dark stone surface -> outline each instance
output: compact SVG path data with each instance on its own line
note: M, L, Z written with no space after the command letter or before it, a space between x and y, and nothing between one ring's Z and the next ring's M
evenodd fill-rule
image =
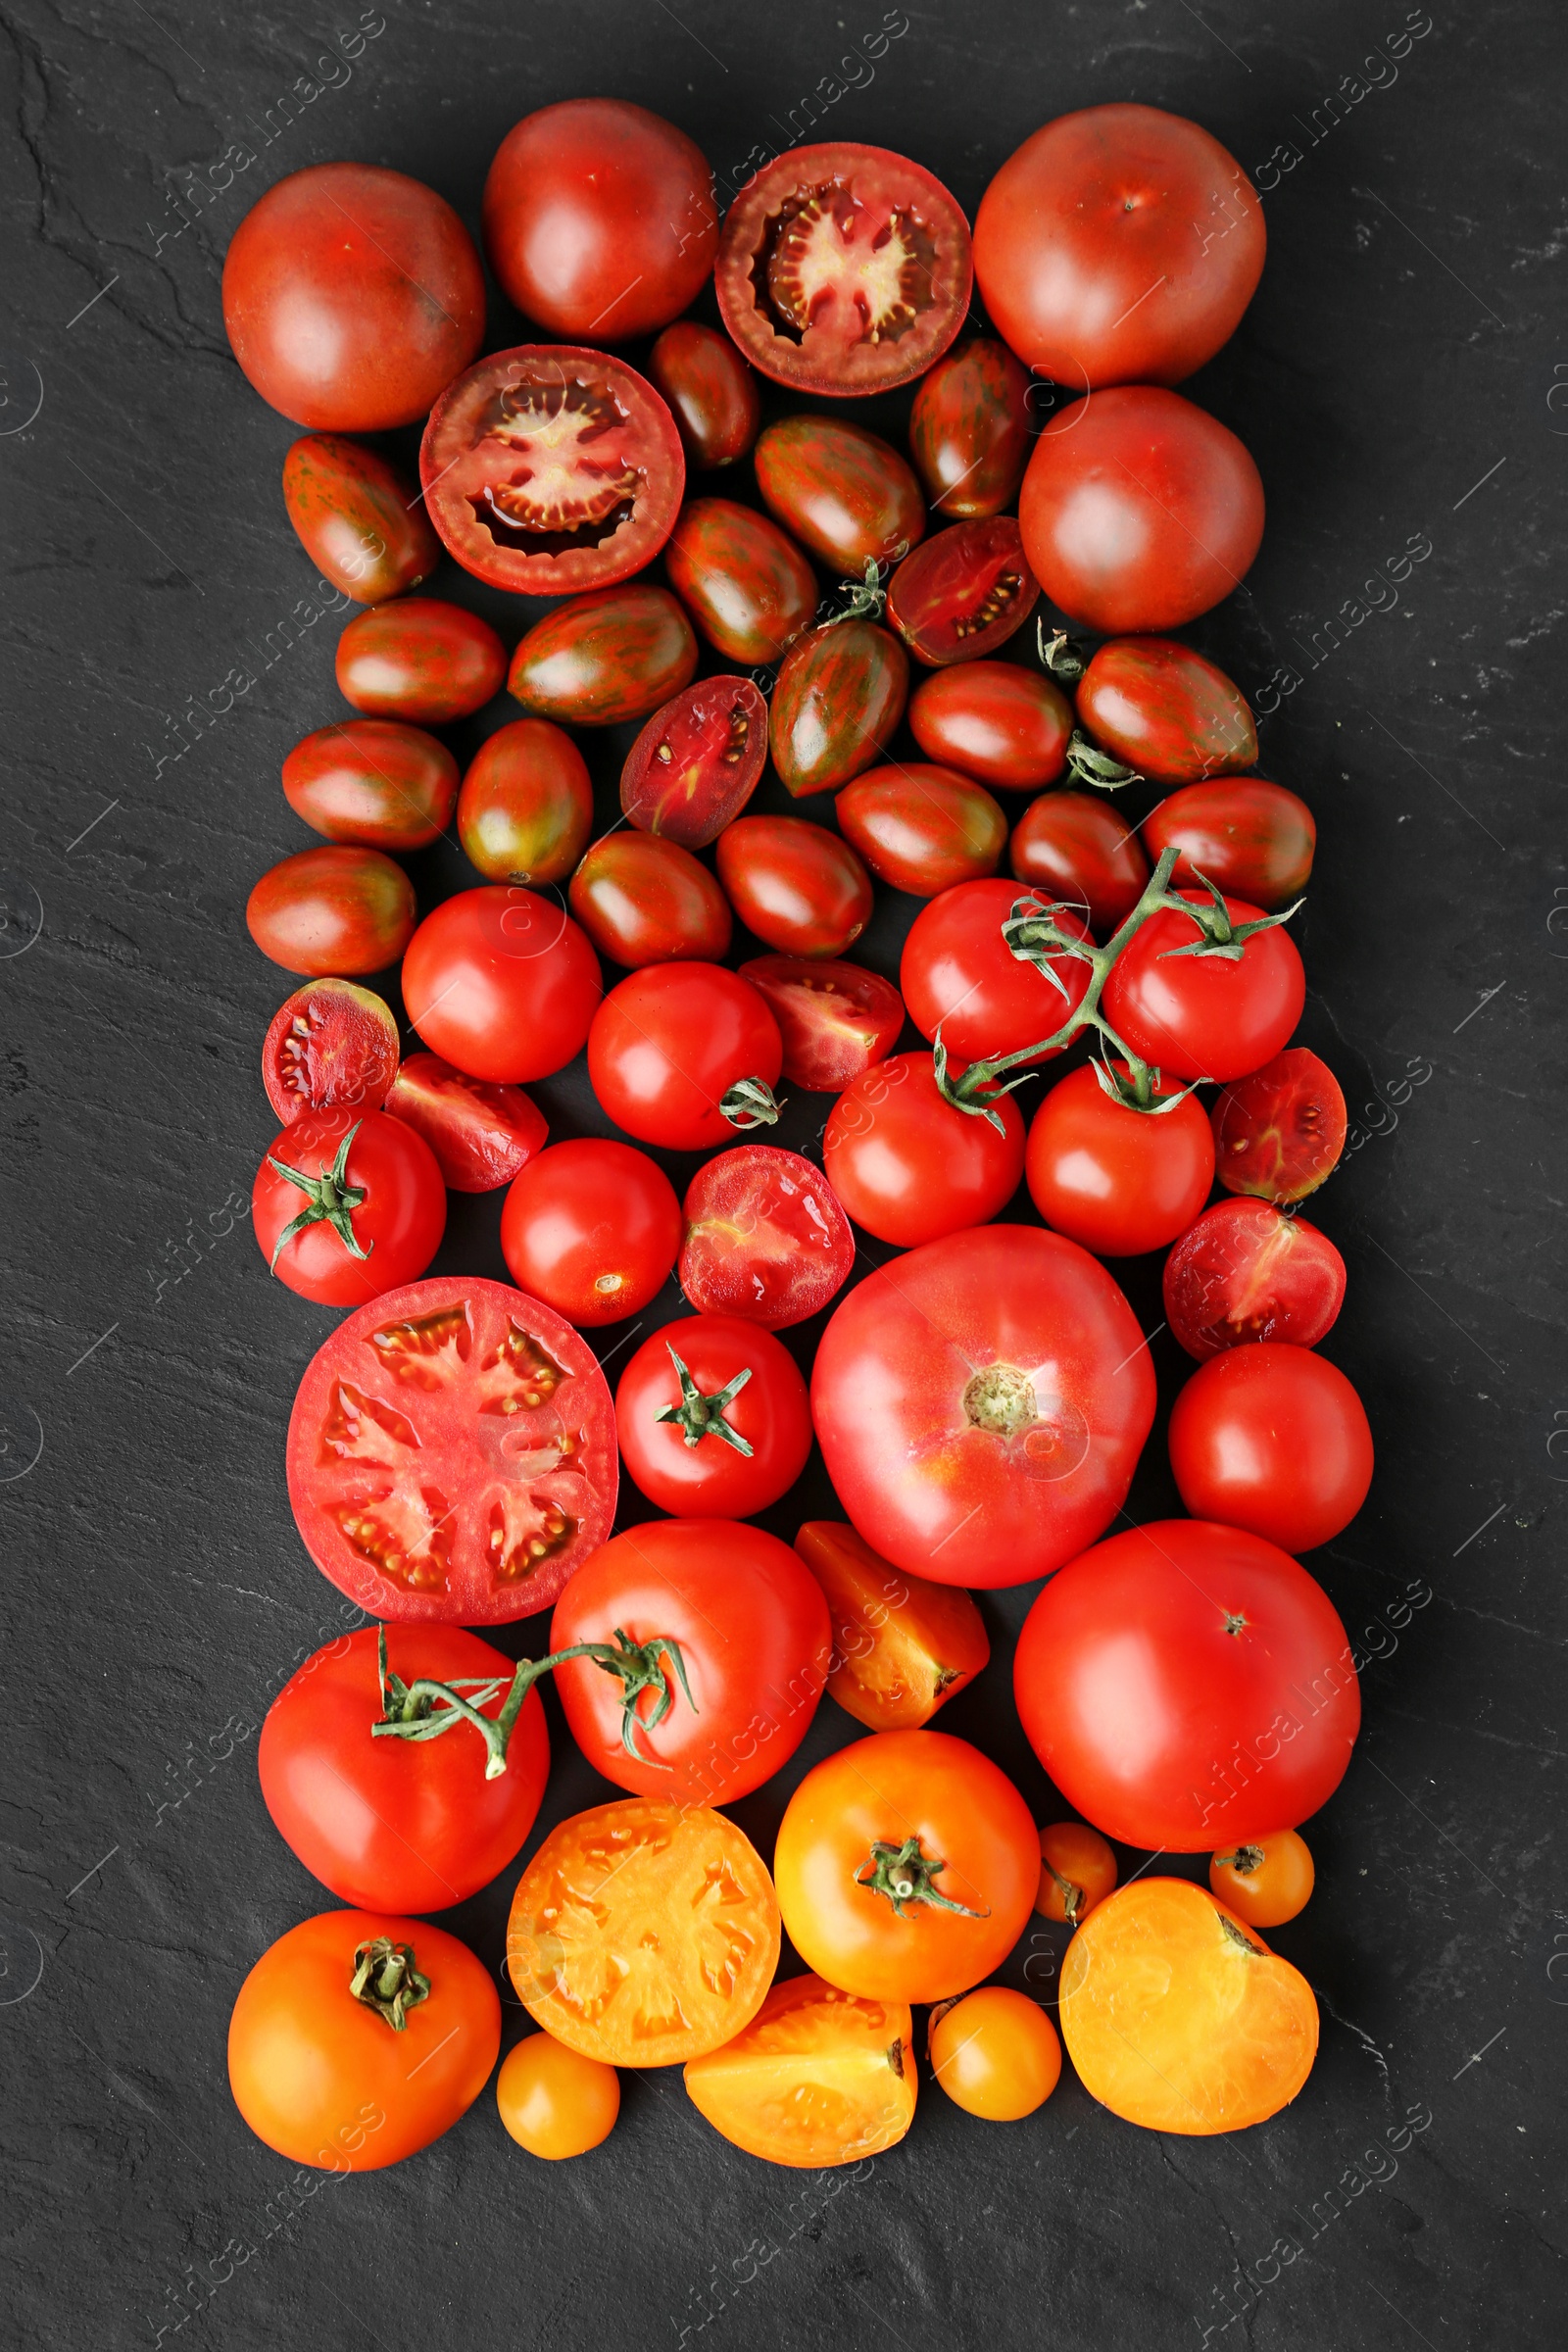
M8 563L4 956L6 1841L3 1886L7 2271L14 2341L107 2351L180 2329L234 2350L395 2342L607 2345L1054 2342L1195 2347L1226 2323L1260 2347L1558 2342L1568 1900L1561 1870L1561 1536L1568 1391L1562 1348L1562 1002L1568 901L1560 823L1561 475L1568 435L1559 13L1537 0L1436 16L1396 64L1362 66L1405 10L1298 5L925 6L825 118L823 132L908 149L973 209L993 170L1040 121L1079 104L1132 96L1198 116L1268 185L1268 271L1236 342L1190 388L1249 440L1268 486L1270 528L1247 591L1194 632L1255 698L1284 664L1300 679L1264 725L1265 764L1314 805L1323 847L1302 937L1313 990L1304 1031L1339 1070L1364 1140L1314 1211L1348 1256L1351 1292L1327 1350L1367 1396L1381 1457L1369 1506L1314 1565L1365 1650L1365 1733L1344 1788L1311 1832L1319 1891L1278 1941L1319 1990L1323 2050L1296 2106L1241 2138L1162 2141L1109 2119L1069 2080L1031 2122L984 2128L927 2084L910 2140L855 2178L787 2175L741 2158L700 2122L674 2077L627 2078L620 2128L593 2159L547 2169L504 2138L489 2095L427 2155L310 2198L239 2123L225 2090L224 2030L236 1986L262 1948L324 1898L270 1829L254 1776L254 1729L291 1662L336 1629L335 1600L297 1542L281 1476L283 1427L304 1361L334 1320L272 1284L235 1209L271 1131L255 1058L284 982L244 937L244 896L265 866L307 842L275 781L290 743L335 715L333 618L268 644L312 582L276 488L290 427L253 396L226 352L218 298L221 253L248 205L284 171L342 155L398 166L438 185L473 224L489 154L525 110L581 91L631 95L683 122L729 174L881 21L807 0L777 11L704 0L392 7L350 70L315 66L338 19L188 0L22 0L6 10L6 317L0 448ZM1011 1719L1006 1653L1032 1590L987 1598L996 1662L942 1720L997 1754L1045 1819L1055 1800ZM442 1262L500 1274L497 1197L457 1205ZM829 1702L791 1772L738 1810L763 1849L798 1773L852 1730ZM1412 538L1431 545L1383 611L1322 632ZM552 1715L559 1761L541 1827L602 1794ZM497 1963L513 1874L448 1922ZM256 681L176 757L172 719L238 670ZM539 1090L559 1136L599 1125L579 1068ZM1060 1942L1042 1929L1005 1972L1049 1996ZM907 902L884 905L866 957L893 972ZM462 883L461 858L413 860L423 902ZM1133 1511L1173 1507L1157 1435ZM277 102L314 72L336 80L282 128ZM818 1471L774 1527L831 1508ZM1157 1319L1157 1266L1127 1276L1146 1327ZM782 1140L810 1144L825 1103L793 1104ZM519 624L449 567L436 586ZM1154 1351L1166 1406L1184 1368L1164 1338ZM461 756L508 713L502 704L453 735ZM608 808L621 741L593 747ZM1322 102L1361 74L1331 127ZM519 339L498 301L491 343Z

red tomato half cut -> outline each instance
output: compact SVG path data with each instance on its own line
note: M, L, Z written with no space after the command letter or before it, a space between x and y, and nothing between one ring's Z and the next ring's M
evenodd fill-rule
M727 675L704 679L685 688L652 716L639 734L623 766L620 788L621 808L631 825L694 850L710 844L741 812L761 776L768 746L768 710L757 685L745 677Z
M895 571L887 596L887 616L920 662L934 667L979 659L992 653L1015 633L1038 603L1039 587L1025 559L1018 524L1012 516L957 522L915 549Z

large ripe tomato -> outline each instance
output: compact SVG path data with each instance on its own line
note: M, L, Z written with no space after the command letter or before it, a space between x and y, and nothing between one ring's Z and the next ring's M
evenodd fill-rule
M877 878L912 896L928 899L958 883L995 872L1006 841L1006 819L998 802L981 786L942 766L910 761L874 767L856 777L838 796L836 812L841 828Z
M1293 1553L1313 1549L1338 1536L1361 1508L1371 1483L1375 1455L1367 1416L1355 1389L1341 1371L1306 1348L1264 1342L1216 1353L1189 1378L1173 1408L1169 1432L1170 1462L1184 1505L1194 1515L1245 1529Z
M733 972L713 964L666 961L636 970L610 992L594 1015L588 1038L588 1073L599 1103L622 1129L642 1142L672 1150L710 1150L746 1128L777 1120L772 1089L781 1073L782 1047L776 1023L760 994Z
M924 533L925 509L918 482L905 458L889 443L857 424L801 413L774 420L760 435L754 458L758 485L767 509L825 565L858 576L868 563L885 564L899 560Z
M1011 1200L1024 1172L1024 1121L1011 1094L1000 1096L993 1104L1001 1129L988 1116L967 1113L947 1101L937 1086L932 1054L900 1054L874 1064L840 1094L823 1132L823 1159L828 1181L854 1222L878 1239L907 1250L987 1222Z
M858 2163L899 2143L912 2124L918 2085L908 2004L855 1999L808 1973L774 1984L755 2019L734 2039L684 2069L685 2085L695 2107L723 2137L750 2155L780 2166L814 2169Z
M680 1284L689 1300L705 1314L734 1316L772 1329L790 1327L820 1311L848 1280L856 1248L846 1215L826 1178L800 1154L765 1145L744 1145L716 1154L696 1173L683 1200L685 1231L679 1262Z
M718 836L716 856L719 878L742 922L762 943L778 951L807 957L837 957L862 933L873 911L871 879L854 849L838 834L796 816L741 816Z
M1228 1348L1264 1341L1314 1348L1336 1321L1346 1293L1346 1265L1336 1246L1304 1217L1286 1215L1265 1200L1222 1200L1204 1211L1172 1248L1162 1275L1163 1304L1172 1334L1187 1352L1200 1361Z
M500 1247L516 1284L579 1327L596 1327L639 1312L659 1294L672 1269L680 1243L681 1221L676 1196L666 1176L648 1155L614 1139L570 1139L539 1154L513 1184L502 1212Z
M759 688L748 678L721 675L689 685L649 718L624 761L620 782L620 805L631 826L662 836L689 850L704 847L715 839L747 804L762 774L767 753L768 710Z
M663 329L649 358L649 374L668 404L675 418L690 466L709 471L735 464L752 449L761 420L759 381L728 336L695 320L682 319Z
M1227 675L1184 644L1157 636L1113 639L1097 650L1075 690L1078 714L1100 744L1150 780L1180 785L1203 778L1246 771L1257 760L1257 736L1250 708Z
M325 977L294 992L276 1011L267 1031L261 1055L264 1084L272 1109L286 1126L306 1110L345 1105L368 1109L380 1108L393 1085L399 1066L398 1026L384 999L349 980Z
M290 523L320 573L357 602L370 605L407 592L428 577L441 560L441 544L410 483L376 452L342 436L312 434L295 441L285 455L281 483Z
M831 1613L834 1652L826 1689L845 1712L872 1731L918 1729L987 1666L991 1650L983 1619L970 1592L898 1570L876 1552L846 1523L812 1521L798 1529L794 1545L823 1589Z
M408 598L368 609L350 621L339 638L335 660L336 681L346 700L368 715L442 725L479 710L498 693L508 668L505 651L494 629L478 615L439 598Z
M1203 1521L1166 1520L1117 1535L1072 1560L1044 1590L1029 1612L1014 1654L1014 1690L1022 1726L1048 1774L1074 1809L1111 1838L1142 1849L1198 1852L1303 1820L1326 1802L1345 1773L1360 1720L1358 1684L1344 1627L1322 1588L1294 1559L1253 1534ZM1241 1349L1215 1363L1244 1360L1259 1350Z
M1112 967L1101 999L1103 1014L1125 1046L1172 1078L1224 1082L1255 1069L1281 1051L1295 1029L1304 1003L1305 984L1301 957L1288 934L1277 926L1248 938L1239 956L1172 955L1198 935L1192 923L1176 910L1164 910L1146 921ZM1256 920L1261 910L1242 901L1225 899L1226 913L1234 925ZM1208 906L1208 894L1193 889L1178 895Z
M1081 908L1095 934L1107 939L1137 905L1152 872L1135 827L1117 813L1113 806L1088 793L1062 790L1043 794L1024 811L1009 840L1009 861L1013 874L1044 898Z
M665 589L637 584L589 593L555 609L523 636L514 652L507 681L509 692L528 714L561 722L595 726L643 721L690 681L700 653L691 622L675 597Z
M380 851L364 847L333 846L297 853L270 868L253 887L246 905L246 928L262 953L288 970L317 977L365 975L388 969L403 955L415 933L417 917L414 887L404 870Z
M373 432L419 421L441 391L471 361L483 338L486 297L478 255L457 213L433 190L398 172L351 163L328 163L297 172L273 185L242 220L224 258L222 297L225 329L240 368L265 400L303 426L330 432Z
M667 577L703 634L724 660L754 666L774 663L809 624L819 597L812 567L792 540L769 517L732 500L708 496L686 502L664 552Z
M956 523L927 540L898 565L887 588L887 616L919 661L940 667L989 656L1016 633L1038 602L1039 587L1025 561L1017 522L1008 515Z
M428 1145L408 1126L383 1111L343 1106L300 1113L274 1140L257 1172L252 1195L252 1231L272 1273L295 1293L318 1303L355 1307L410 1284L424 1272L440 1245L446 1223L446 1192L440 1169Z
M1072 706L1054 681L1009 662L975 661L940 669L920 683L909 703L909 724L917 742L930 760L950 766L993 789L1029 790L1054 782L1064 768L1073 723Z
M961 1232L911 1252L860 1283L835 1311L818 1348L812 1382L812 1418L829 1476L859 1534L897 1565L941 1582L981 1588L1012 1585L1048 1574L1097 1537L1123 1502L1154 1412L1155 1383L1137 1320L1112 1277L1077 1245L1037 1228L1002 1225Z
M1253 776L1191 783L1170 794L1142 822L1142 837L1153 860L1171 846L1180 852L1172 878L1177 887L1194 884L1200 872L1223 891L1274 912L1299 898L1311 875L1316 841L1316 825L1306 805L1289 789Z
M547 1076L570 1061L585 1042L602 988L597 959L583 932L560 906L519 886L490 885L459 893L435 908L409 941L401 978L410 1021L427 1046L470 1076L494 1082L521 1083Z
M1108 1095L1097 1074L1097 1065L1086 1063L1066 1074L1042 1101L1029 1131L1025 1168L1030 1195L1047 1223L1100 1256L1131 1256L1166 1247L1192 1223L1207 1200L1214 1174L1213 1143L1203 1107L1191 1093L1163 1109L1146 1113ZM1158 1090L1167 1102L1175 1089Z
M1218 1176L1227 1191L1284 1203L1298 1202L1319 1187L1335 1169L1343 1153L1348 1130L1345 1097L1331 1069L1307 1048L1292 1048L1237 1079L1217 1097L1211 1111Z
M540 1301L499 1283L466 1275L420 1281L362 1308L339 1326L311 1361L294 1401L287 1445L288 1493L304 1544L324 1575L369 1613L398 1622L501 1623L548 1607L575 1568L604 1541L612 1523L618 1481L611 1394L592 1352L567 1323Z
M420 1136L433 1152L448 1189L466 1193L487 1192L508 1184L546 1143L548 1122L531 1099L516 1086L475 1080L431 1053L416 1053L404 1058L386 1102L387 1110Z
M909 424L910 452L934 509L952 519L981 518L997 514L1009 505L1021 481L1030 440L1029 374L1001 341L980 337L954 348L925 374L915 393Z
M904 1025L905 1006L897 989L879 975L852 962L769 956L742 964L741 973L763 995L779 1025L783 1046L782 1077L790 1084L810 1091L839 1093L891 1052Z
M1224 147L1195 122L1145 105L1118 102L1060 116L1028 138L990 182L976 219L973 260L987 311L1020 360L1074 391L1130 382L1173 384L1198 369L1233 333L1260 277L1266 241L1262 205L1250 181Z
M874 761L896 732L907 697L908 659L897 637L869 620L848 617L813 630L794 643L780 667L771 701L769 735L774 769L793 797L836 790Z
M301 740L285 758L281 770L284 796L303 821L330 841L404 853L430 845L444 833L451 822L458 796L460 771L450 751L422 729L395 720L363 718L318 729Z
M782 1344L754 1322L726 1316L696 1315L664 1325L636 1350L618 1384L615 1403L618 1440L625 1468L639 1490L661 1508L678 1516L738 1520L752 1517L779 1499L798 1479L812 1443L808 1391L794 1359Z
M456 812L459 837L469 861L489 880L550 885L564 881L572 873L588 842L593 820L593 786L582 755L565 731L546 720L524 717L500 728L485 740L464 776Z
M928 1041L939 1035L956 1072L974 1060L1009 1054L1055 1033L1086 995L1092 971L1088 961L1064 954L1048 958L1058 987L1034 963L1011 955L1001 927L1028 895L1004 879L986 879L960 883L927 903L906 936L899 984L910 1016ZM1070 913L1062 917L1062 927L1088 939L1088 929Z
M953 341L964 320L973 280L968 222L946 187L919 165L881 147L837 143L790 148L767 163L729 208L714 269L720 313L731 335L760 372L797 390L835 396L882 391L920 376Z
M685 849L664 837L624 829L605 835L588 849L568 887L569 907L602 956L628 968L674 960L720 960L729 949L732 933L731 908L712 873Z

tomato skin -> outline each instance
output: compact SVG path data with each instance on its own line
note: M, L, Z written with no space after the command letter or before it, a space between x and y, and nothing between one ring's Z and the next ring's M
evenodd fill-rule
M260 952L286 969L314 977L365 975L384 970L397 961L413 938L417 918L413 883L391 858L371 848L336 846L302 851L272 866L253 887L246 905L246 926Z
M479 616L460 607L432 598L403 598L386 607L372 607L349 622L338 640L335 674L340 691L356 709L373 715L437 725L471 714L497 695L508 670L506 653L496 632Z
M878 1239L907 1250L988 1222L1012 1199L1024 1172L1024 1124L1012 1095L998 1098L995 1106L1004 1125L1000 1134L988 1118L963 1112L946 1101L937 1088L932 1054L899 1054L872 1066L839 1095L823 1134L823 1160L829 1183L855 1223Z
M690 621L678 601L666 590L635 583L578 596L551 612L524 635L514 651L507 680L508 690L528 715L580 725L605 725L643 720L691 681L700 652Z
M858 2001L808 1973L775 1983L753 2022L729 2042L684 2069L685 2086L697 2110L730 2142L752 2156L793 2169L829 2168L865 2160L899 2143L911 2126L918 2093L908 2004Z
M1092 931L1103 939L1113 933L1137 904L1152 874L1136 829L1119 816L1112 806L1087 793L1061 790L1044 794L1026 809L1009 838L1009 861L1013 874L1045 897L1082 909Z
M338 435L308 435L293 443L284 458L282 480L285 508L296 534L322 575L360 604L372 605L414 589L435 569L442 553L440 541L409 483L378 453Z
M619 2082L615 2068L569 2049L546 2032L536 2032L510 2050L497 2076L497 2101L501 2122L511 2137L533 2156L548 2161L563 2161L590 2152L608 2137L619 2115Z
M1035 1908L1042 1916L1075 1927L1115 1888L1118 1866L1112 1847L1098 1832L1077 1821L1043 1826L1040 1833L1042 1871Z
M614 1140L591 1138L568 1140L538 1154L513 1182L501 1214L501 1248L514 1281L580 1328L594 1328L638 1312L659 1294L673 1267L682 1230L675 1191L662 1170L644 1153Z
M424 1044L471 1077L498 1083L524 1083L548 1076L573 1058L585 1041L602 987L597 959L584 934L562 908L519 886L488 885L459 893L431 910L407 946L402 976L405 1008Z
M1191 783L1171 794L1142 821L1142 837L1152 860L1173 846L1179 853L1172 879L1176 888L1196 884L1199 870L1223 891L1274 912L1294 902L1304 890L1311 873L1316 840L1315 822L1304 802L1285 788L1254 776Z
M728 337L699 322L682 318L664 329L656 342L649 360L649 373L671 409L691 466L710 471L736 463L752 449L760 423L760 395L756 375Z
M889 563L923 536L926 511L918 483L906 461L886 441L856 424L808 415L793 415L767 424L757 442L754 459L757 482L767 510L823 564L859 575L868 562Z
M607 835L589 847L568 887L569 907L601 956L629 968L670 960L722 960L732 937L732 911L713 874L684 848L662 836L624 830Z
M470 1194L489 1191L510 1183L546 1141L549 1128L542 1112L518 1087L476 1081L431 1053L415 1053L404 1059L386 1101L387 1111L410 1127L430 1147L448 1189Z
M912 762L875 767L855 778L839 795L835 809L842 830L877 878L915 897L931 898L957 883L995 872L1006 841L1006 819L1000 806L982 786L940 766Z
M1039 589L1024 558L1018 525L1010 515L956 523L925 541L899 564L888 585L886 614L919 661L937 667L986 657L1014 635L1038 603Z
M1333 1071L1307 1048L1291 1048L1227 1086L1211 1107L1218 1176L1227 1191L1284 1203L1299 1201L1326 1181L1340 1160L1348 1132L1345 1098Z
M986 2121L1012 2122L1033 2114L1050 2096L1060 2078L1061 2052L1056 2031L1041 2006L1027 1995L1003 1985L983 1986L936 2015L930 2027L929 2051L934 2074L950 2097L964 2111Z
M1142 927L1112 967L1102 996L1102 1009L1119 1038L1135 1053L1172 1078L1224 1082L1253 1070L1279 1053L1298 1024L1304 1002L1304 971L1296 945L1282 928L1271 929L1249 938L1238 962L1219 957L1168 956L1196 934L1186 917L1172 910L1156 913ZM1233 924L1255 920L1261 909L1229 897L1224 903ZM1207 904L1207 894L1193 890L1179 895Z
M295 991L277 1010L268 1028L262 1051L263 1079L270 1106L286 1127L305 1110L346 1105L368 1109L382 1106L400 1066L397 1023L383 999L346 979L325 978Z
M837 1704L871 1731L918 1729L986 1667L990 1643L978 1608L968 1592L898 1570L879 1555L847 1524L816 1521L801 1526L794 1546L822 1588L831 1613L834 1648L827 1688Z
M1196 1517L1222 1519L1297 1554L1330 1542L1349 1524L1367 1496L1374 1465L1373 1444L1364 1408L1352 1385L1339 1369L1305 1348L1262 1342L1214 1354L1188 1379L1173 1407L1168 1440L1172 1469L1185 1506Z
M1303 1217L1284 1215L1269 1201L1244 1199L1220 1201L1207 1210L1180 1237L1166 1261L1162 1279L1163 1303L1172 1334L1188 1354L1200 1361L1231 1348L1264 1342L1315 1348L1337 1319L1346 1290L1346 1264L1334 1244Z
M407 852L427 846L447 830L457 802L458 768L450 751L423 730L393 720L360 719L318 729L301 740L285 758L282 768L282 791L298 817L328 840L389 852Z
M549 885L565 880L575 867L589 839L593 816L593 786L584 760L567 734L547 720L524 718L511 722L486 739L465 774L457 806L458 833L467 859L488 879Z
M861 934L873 910L873 893L869 876L853 848L836 833L794 816L741 816L718 836L716 855L719 877L740 918L754 935L774 950L807 957L836 957Z
M817 603L816 577L799 548L768 517L731 500L705 496L685 503L663 555L667 576L703 635L725 660L755 666L774 662L808 625Z
M1079 715L1101 745L1152 781L1180 785L1205 778L1247 771L1257 760L1257 737L1250 709L1231 680L1213 664L1180 642L1155 636L1114 639L1097 650L1075 690Z
M1316 1875L1309 1848L1295 1830L1290 1829L1214 1853L1209 1863L1209 1883L1213 1891L1227 1907L1250 1926L1272 1929L1298 1916L1311 1896Z
M869 620L848 619L813 630L791 646L779 670L771 702L769 737L773 765L787 791L795 797L836 790L874 761L896 732L907 697L908 660L899 639Z
M724 967L693 962L666 962L636 970L610 992L595 1014L588 1039L589 1076L597 1099L614 1122L639 1141L671 1150L710 1150L733 1139L737 1129L720 1106L729 1090L749 1079L772 1088L781 1074L782 1047L776 1023L758 992Z
M972 1061L1017 1052L1060 1028L1087 992L1092 969L1086 960L1064 955L1049 958L1062 985L1059 991L1037 967L1012 956L1001 928L1025 894L1004 879L962 882L928 902L909 929L902 955L900 985L908 1012L923 1036L934 1041L939 1031L956 1073ZM1031 1058L1042 1062L1064 1049ZM1062 927L1073 929L1075 918L1067 916Z
M688 850L708 846L746 806L762 774L767 751L767 709L760 690L748 677L720 676L690 684L649 718L625 760L620 778L620 805L632 827L668 838Z
M1030 377L1003 342L978 336L953 349L923 377L914 396L908 437L915 466L933 509L954 519L983 518L1000 514L1012 501L1021 480L1028 452Z
M787 1083L812 1091L838 1093L890 1053L902 1031L906 1010L898 991L885 978L852 962L770 956L741 965L741 974L762 993L779 1025L783 1046L783 1077Z
M705 1314L736 1316L774 1330L800 1323L825 1306L850 1276L856 1249L847 1217L826 1178L800 1154L766 1145L741 1145L713 1156L694 1176L682 1202L685 1228L679 1263L680 1284L687 1298Z
M440 1245L446 1223L446 1195L440 1169L428 1146L411 1128L383 1111L338 1108L303 1112L273 1140L253 1184L252 1224L258 1245L277 1279L298 1295L321 1304L357 1307L422 1275ZM350 1213L350 1225L366 1257L356 1257L329 1221L315 1220L286 1242L272 1262L281 1234L307 1202L307 1195L271 1164L275 1158L311 1177L327 1172L349 1131L355 1130L346 1164L346 1184L367 1196Z
M1064 769L1073 723L1072 706L1054 681L1009 662L976 660L940 669L920 682L908 706L909 726L926 758L997 790L1029 790L1054 782Z
M624 1467L639 1490L662 1509L688 1518L741 1520L765 1509L782 1496L802 1473L811 1445L811 1429L807 1386L789 1351L765 1330L741 1318L699 1314L664 1325L638 1348L621 1376L616 1393L616 1424ZM706 1432L691 1446L681 1425L657 1419L662 1409L682 1403L682 1388L670 1350L681 1357L704 1396L714 1396L743 1369L751 1376L721 1416L753 1448L749 1458L721 1438Z
M1030 1126L1025 1173L1031 1198L1047 1223L1100 1256L1132 1256L1167 1247L1202 1209L1213 1181L1213 1147L1206 1114L1191 1094L1159 1114L1139 1112L1107 1097L1090 1064L1082 1064L1057 1083L1044 1099Z

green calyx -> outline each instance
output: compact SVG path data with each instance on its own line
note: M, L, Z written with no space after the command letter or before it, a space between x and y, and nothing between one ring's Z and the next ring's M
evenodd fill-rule
M368 1258L374 1243L362 1248L352 1228L352 1212L362 1205L367 1196L364 1188L350 1187L346 1179L347 1159L361 1122L357 1122L344 1135L330 1168L321 1174L310 1175L269 1155L268 1164L306 1195L305 1203L279 1234L270 1261L273 1272L282 1250L298 1234L318 1220L328 1222L351 1254L361 1260Z
M1067 765L1073 780L1101 790L1114 791L1144 780L1141 772L1128 766L1095 745L1076 727L1070 738L1067 755Z
M1087 664L1081 646L1064 631L1056 629L1048 639L1044 617L1037 620L1037 647L1042 663L1047 671L1058 684L1068 687L1074 686L1083 677Z
M348 1988L353 1997L375 2011L394 2032L402 2033L406 2028L408 2011L430 1997L431 1981L417 1970L413 1946L381 1936L360 1944L354 1953L354 1972Z
M719 1102L720 1113L730 1125L743 1131L759 1126L776 1124L780 1113L780 1105L767 1083L759 1078L749 1077L738 1081L727 1090Z
M906 1917L906 1904L920 1903L970 1918L990 1917L989 1909L975 1910L956 1902L936 1891L931 1882L947 1868L945 1861L924 1856L917 1836L908 1837L899 1847L885 1840L873 1840L867 1866L856 1874L855 1883L888 1898L897 1916Z
M842 610L829 615L823 626L830 626L851 619L882 620L886 599L886 580L893 566L907 550L901 544L888 564L882 564L874 558L867 558L861 578L844 578L839 583L839 589L848 599Z
M680 1384L681 1400L656 1412L655 1421L681 1427L685 1446L695 1449L705 1436L714 1436L742 1455L751 1458L754 1450L750 1443L724 1419L725 1410L752 1377L752 1367L743 1367L719 1392L706 1397L700 1391L692 1374L667 1339L665 1344Z

